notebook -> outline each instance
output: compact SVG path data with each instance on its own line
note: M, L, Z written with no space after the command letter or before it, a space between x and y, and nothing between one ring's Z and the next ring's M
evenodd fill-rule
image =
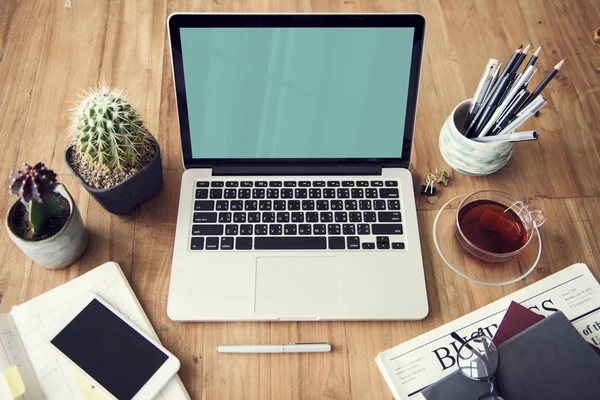
M62 400L66 399L83 400L89 399L82 387L81 374L67 362L61 359L57 354L41 337L42 330L69 300L87 291L91 291L106 301L138 327L155 340L160 341L137 299L119 265L113 262L108 262L79 277L12 309L9 314L0 315L0 356L0 372L13 365L18 367L26 387L25 400ZM162 400L189 400L189 396L177 374L155 399Z
M562 312L556 312L498 346L500 363L496 376L498 387L502 396L506 399L551 400L576 399L581 400L597 400L600 392L600 358L572 325ZM454 400L475 399L486 392L487 384L470 380L457 371L420 392L425 400Z

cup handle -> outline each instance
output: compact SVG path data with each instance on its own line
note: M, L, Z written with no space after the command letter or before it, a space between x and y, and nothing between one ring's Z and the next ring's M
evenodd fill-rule
M533 224L537 227L539 227L545 223L546 222L546 218L545 213L541 210L531 210L530 213Z

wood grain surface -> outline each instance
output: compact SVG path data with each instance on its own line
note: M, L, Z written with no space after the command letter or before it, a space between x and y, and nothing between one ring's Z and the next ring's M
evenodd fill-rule
M77 202L90 235L90 245L84 257L68 269L50 272L28 259L13 245L4 229L0 230L0 312L6 313L12 307L76 277L109 260L119 262L162 341L182 361L181 378L193 399L389 399L393 398L373 361L377 353L454 319L576 262L585 262L600 278L600 130L600 74L592 70L600 65L600 45L592 42L592 33L600 24L600 2L593 0L451 0L247 0L152 0L1 0L0 5L0 175L5 177L22 162L42 161L55 170ZM429 317L419 322L255 323L173 323L165 315L182 164L166 25L167 16L174 11L221 12L419 12L427 18L427 25L412 165L430 307ZM451 182L434 205L417 193L427 173L440 167L448 170L437 147L440 126L456 104L472 95L489 56L507 60L516 45L530 41L544 44L534 84L561 59L568 56L565 66L543 92L550 102L526 127L540 132L539 141L517 144L512 159L502 171L489 177L473 178L452 172ZM70 110L82 91L102 81L125 89L161 145L165 178L163 192L124 218L107 214L70 175L62 161ZM543 253L538 267L525 280L508 286L490 287L469 282L451 271L437 254L432 237L432 225L437 211L451 196L485 188L504 190L546 211L548 221L541 229ZM214 348L221 343L280 343L327 340L335 347L329 354L251 355L218 355ZM0 214L4 215L16 198L0 190Z

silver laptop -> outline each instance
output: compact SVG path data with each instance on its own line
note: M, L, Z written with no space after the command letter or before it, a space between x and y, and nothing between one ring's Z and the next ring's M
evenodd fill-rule
M425 22L421 15L375 14L371 15L285 14L281 15L173 14L168 21L184 165L167 310L170 318L177 321L334 320L396 320L425 318L428 307L412 180L409 170Z

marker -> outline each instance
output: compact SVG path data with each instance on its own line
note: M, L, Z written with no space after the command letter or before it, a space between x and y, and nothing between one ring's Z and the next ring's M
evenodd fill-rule
M492 143L509 142L530 141L538 139L538 133L534 130L530 131L516 132L515 133L503 135L490 136L471 139L477 142L484 143Z
M331 345L326 342L313 342L311 343L297 343L281 344L241 345L221 345L217 346L217 352L220 353L304 353L327 352L331 352Z

